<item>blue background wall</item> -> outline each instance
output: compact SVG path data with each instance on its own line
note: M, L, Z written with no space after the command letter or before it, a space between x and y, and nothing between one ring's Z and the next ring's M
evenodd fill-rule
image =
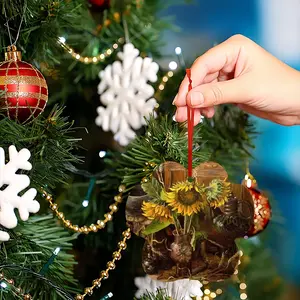
M176 24L182 29L179 33L170 32L166 33L166 43L165 52L170 54L170 59L175 57L174 52L175 46L180 46L186 59L193 59L216 43L224 40L234 34L239 33L247 36L254 40L278 57L299 70L300 62L300 0L226 0L196 0L194 5L186 6L171 6L165 14L176 15ZM261 188L271 191L277 202L284 219L283 230L277 228L272 240L273 252L281 272L290 282L300 283L300 258L298 254L300 250L300 219L299 215L300 211L300 126L284 127L260 120L256 120L258 130L261 134L256 141L256 149L254 153L256 161L252 162L251 170L257 179Z

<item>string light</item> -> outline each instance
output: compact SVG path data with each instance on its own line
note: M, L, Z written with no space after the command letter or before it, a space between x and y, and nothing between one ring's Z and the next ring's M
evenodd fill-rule
M50 265L52 265L54 261L61 249L60 247L57 247L53 252L51 256L47 262L43 267L39 273L42 275L45 275L49 269Z
M171 61L169 64L169 69L173 71L177 69L178 65L175 61Z
M115 269L116 265L116 261L121 260L121 252L127 248L127 242L131 237L131 231L128 227L122 234L123 238L118 244L118 250L113 253L112 258L114 258L105 265L108 267L100 272L100 277L94 280L91 287L86 287L83 294L77 294L74 299L77 300L83 300L87 296L92 296L94 288L100 288L102 280L107 279L111 270ZM8 289L11 285L24 300L31 300L33 299L31 295L27 293L25 294L20 287L16 288L14 285L14 280L5 278L4 274L0 272L0 289ZM107 300L113 297L113 294L110 292L100 300ZM53 252L53 254L58 254L60 250L59 246ZM52 256L47 263L51 260Z
M0 272L0 290L3 289L9 289L13 288L14 292L15 292L19 295L17 296L21 296L22 299L27 300L32 300L32 296L29 294L24 292L20 287L16 287L13 279L7 279L2 272L1 274Z
M82 206L84 207L88 207L89 203L89 200L86 199L82 201Z
M106 156L107 152L103 150L99 151L99 156L100 158L104 158Z
M101 300L105 300L109 299L113 297L113 295L111 292L107 294L107 295L100 299Z
M100 62L103 62L107 57L111 56L114 51L122 44L125 42L125 38L119 38L117 42L113 44L111 48L106 49L103 53L99 53L98 55L94 56L85 56L78 53L70 46L66 43L66 38L64 37L58 37L58 42L61 46L64 49L75 59L85 64L96 64Z
M82 206L84 207L88 207L92 192L94 187L96 183L96 178L94 177L93 176L90 180L88 190L84 200L82 202Z
M176 47L175 49L175 53L176 55L181 68L185 70L186 69L186 65L183 54L182 55L182 51L181 47Z
M64 37L59 37L59 42L63 44L65 44L66 40L66 38Z
M115 269L116 265L115 262L121 259L121 252L127 248L127 242L131 237L131 231L128 227L122 234L123 238L118 244L118 250L112 253L113 259L106 264L107 268L100 272L100 277L92 281L92 287L86 287L83 294L77 294L74 299L77 300L84 300L86 296L91 296L95 288L100 288L102 281L108 278L111 270ZM70 221L65 219L63 213L57 211L58 207L57 204L53 203L53 199L51 195L42 189L43 195L49 203L50 208L55 212L58 218L62 220L65 226L77 232L82 232L86 233L85 228L89 230L86 225L80 228L76 225L72 225ZM103 222L98 220L97 224L101 223L101 229L104 228L106 222L112 219L112 210L114 213L117 209L116 204L122 202L122 196L126 189L126 185L120 185L118 189L119 193L115 198L116 203L110 206L111 212L111 218L108 217L109 213L105 215L107 217ZM54 250L53 254L48 261L46 265L48 265L49 261L55 258L61 249L59 247ZM1 272L0 274L0 284L5 281L10 284L13 284L13 280L6 280ZM153 168L156 164L152 162L145 162L145 170L149 168ZM113 293L109 293L100 300L107 300L113 297ZM24 300L30 300L32 299L31 295L27 294L22 295ZM90 229L95 232L97 228ZM90 227L95 227L97 226L92 224ZM19 288L20 293L23 291ZM76 229L73 228L76 227Z
M182 52L182 51L181 47L176 47L175 50L176 55L180 55Z

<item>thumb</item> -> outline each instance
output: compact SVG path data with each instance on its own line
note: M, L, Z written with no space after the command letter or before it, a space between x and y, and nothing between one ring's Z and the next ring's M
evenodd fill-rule
M220 104L231 103L245 103L248 99L249 94L246 88L245 84L243 84L243 80L235 79L231 80L200 85L194 88L188 93L187 98L187 105L191 107L198 108L210 107L215 106Z

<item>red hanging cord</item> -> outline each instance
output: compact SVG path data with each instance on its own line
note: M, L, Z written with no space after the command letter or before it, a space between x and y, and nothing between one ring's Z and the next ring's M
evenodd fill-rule
M194 109L187 106L187 112L188 132L188 177L190 178L192 177L193 163L192 155L193 151L193 139L194 119ZM188 91L192 91L192 87L191 70L187 68L186 73L189 80L189 84Z

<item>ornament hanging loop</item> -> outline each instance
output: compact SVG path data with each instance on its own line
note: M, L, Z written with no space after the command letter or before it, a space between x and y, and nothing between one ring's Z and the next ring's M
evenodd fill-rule
M193 164L192 151L193 153L193 138L194 118L194 109L188 106L187 108L187 112L188 132L188 180L191 182L193 182L192 176ZM186 69L187 79L188 77L189 82L188 91L191 91L192 89L191 69Z
M17 41L18 41L21 29L22 24L23 22L27 7L27 0L24 1L24 6L23 11L20 22L16 37L14 42L12 42L12 38L11 31L9 25L9 20L6 11L5 5L3 6L5 18L6 18L6 23L4 24L7 28L10 41L11 47L16 45ZM6 54L5 57L6 59Z
M21 61L22 58L21 51L18 51L16 46L14 45L12 45L7 47L7 52L5 54L5 61Z

